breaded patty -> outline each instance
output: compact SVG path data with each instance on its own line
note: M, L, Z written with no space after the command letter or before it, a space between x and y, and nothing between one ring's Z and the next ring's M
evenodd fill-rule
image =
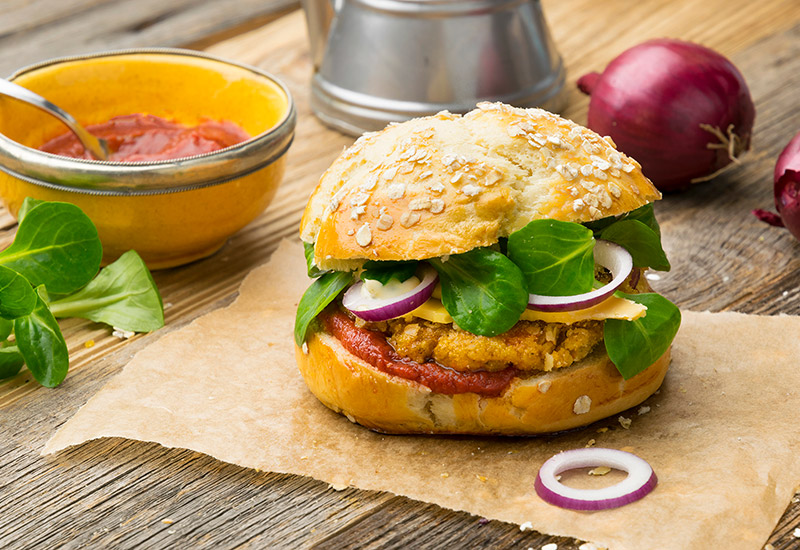
M435 323L419 318L408 320L398 318L383 322L368 323L356 318L356 325L384 333L390 343L399 354L418 362L433 360L443 365L459 371L487 370L496 372L511 366L524 371L546 371L565 367L586 357L603 338L603 321L584 321L572 324L552 323L541 321L520 321L507 332L493 337L479 336L460 329L452 324ZM631 274L620 287L621 291L630 293L651 292L642 270L634 268ZM612 275L604 268L596 266L595 278L604 283L610 282Z
M365 324L366 328L383 332L389 342L399 354L421 363L432 359L443 365L459 371L483 370L496 371L512 366L523 371L537 370L546 371L567 366L585 357L603 339L603 321L585 321L570 325L537 321L520 321L510 331L494 337L478 336L455 327L451 324L438 324L417 317L409 321L399 318L385 322Z

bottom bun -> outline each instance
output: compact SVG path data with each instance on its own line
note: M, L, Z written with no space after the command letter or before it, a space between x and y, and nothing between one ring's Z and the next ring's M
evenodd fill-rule
M296 347L297 363L309 389L327 407L368 428L387 433L530 435L561 431L586 425L638 405L660 387L670 363L670 349L648 368L627 381L621 376L601 346L584 359L568 367L512 380L508 388L498 397L487 397L472 393L449 395L436 393L422 384L384 373L347 351L338 340L327 333L312 333L307 342L307 353Z

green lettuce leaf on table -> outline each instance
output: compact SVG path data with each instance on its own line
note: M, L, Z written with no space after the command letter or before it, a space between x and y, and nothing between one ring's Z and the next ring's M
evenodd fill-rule
M156 285L148 269L135 251L128 251L113 263L98 271L102 257L102 246L94 224L77 206L68 203L39 201L27 198L19 211L19 226L13 243L0 253L0 378L14 376L25 364L39 384L53 388L63 381L68 371L69 357L67 346L55 317L80 317L107 324L126 331L145 332L156 330L164 325L163 304Z

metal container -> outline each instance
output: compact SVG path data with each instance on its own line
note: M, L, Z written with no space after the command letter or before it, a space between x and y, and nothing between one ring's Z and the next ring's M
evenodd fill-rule
M387 123L435 113L440 111L467 112L480 100L499 101L522 107L537 106L556 111L563 107L562 90L565 78L563 62L555 49L544 19L539 0L302 0L306 12L315 71L312 82L312 109L321 120L332 127L354 135L383 128Z

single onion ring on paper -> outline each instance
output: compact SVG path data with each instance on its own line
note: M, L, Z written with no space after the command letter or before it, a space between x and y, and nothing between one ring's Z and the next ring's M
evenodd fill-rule
M657 483L657 478L651 466L644 460L633 454L619 450L603 448L584 448L562 452L548 459L539 470L535 483L535 491L545 501L558 507L577 510L592 511L619 507L643 498L654 489ZM566 486L556 479L557 475L568 470L599 466L606 466L627 472L628 476L617 484L599 489L579 489Z

